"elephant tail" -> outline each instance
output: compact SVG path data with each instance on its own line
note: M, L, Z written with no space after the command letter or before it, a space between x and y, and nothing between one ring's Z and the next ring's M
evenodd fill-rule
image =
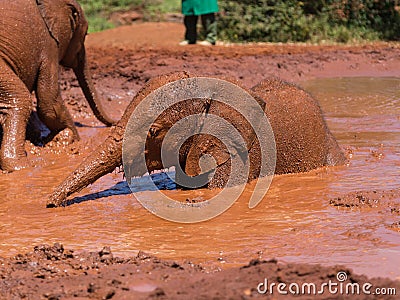
M327 146L328 150L325 165L330 166L338 166L343 165L345 164L347 160L345 155L331 132L327 128L328 132L327 141Z

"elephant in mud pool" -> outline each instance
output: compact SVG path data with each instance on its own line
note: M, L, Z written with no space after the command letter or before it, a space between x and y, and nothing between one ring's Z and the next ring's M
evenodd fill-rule
M78 140L79 136L71 116L62 100L58 83L59 75L59 65L73 69L84 95L97 118L106 125L110 126L115 122L105 113L98 95L93 85L85 52L84 40L87 33L88 25L81 8L76 0L15 0L0 2L0 103L1 107L0 116L2 120L3 134L0 155L0 166L2 170L9 171L18 170L28 165L24 145L27 122L32 110L32 94L34 90L37 101L37 113L40 119L51 131L52 136L66 128L71 129L74 139Z
M276 174L305 172L319 167L344 164L345 156L325 123L322 112L316 100L303 90L296 86L276 78L269 78L261 82L248 91L253 96L268 118L275 136L276 152ZM260 170L260 145L252 129L238 112L226 105L219 102L207 101L203 99L189 99L175 104L161 113L148 130L144 149L146 166L142 167L136 164L134 153L132 162L133 169L127 171L126 177L141 176L146 172L163 169L170 166L163 165L161 158L161 145L165 136L175 123L185 117L197 113L216 114L229 121L242 135L250 163L247 181L258 178ZM65 179L48 198L47 207L68 205L67 197L92 183L102 176L111 172L122 164L122 148L125 130L132 114L141 102L153 91L167 84L182 79L195 77L185 72L178 72L151 79L136 95L128 106L120 121L110 129L110 133L102 145L83 161L78 168ZM215 162L215 172L212 178L204 187L212 188L223 187L227 182L229 175L231 159L219 140L208 134L198 134L190 137L177 149L166 145L167 151L178 152L179 162L182 170L189 176L195 176L201 173L199 162L200 158L206 154L212 155Z

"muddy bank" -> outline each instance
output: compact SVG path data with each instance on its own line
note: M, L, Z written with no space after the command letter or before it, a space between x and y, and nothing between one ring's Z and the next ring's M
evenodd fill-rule
M288 81L297 83L314 78L333 77L347 77L366 76L373 77L400 76L400 62L398 58L399 46L395 44L381 44L349 47L315 46L262 45L258 46L221 46L205 49L201 46L193 46L194 48L177 47L145 49L141 48L135 49L125 47L104 48L101 44L89 47L88 54L91 61L96 84L101 87L104 96L112 103L122 100L127 103L133 96L132 91L136 92L147 80L157 75L184 70L204 76L225 76L239 79L246 87L250 88L264 78L271 76L277 76ZM71 76L65 75L69 81ZM114 91L117 86L119 91Z
M226 76L240 80L249 89L265 77L276 76L291 82L299 83L316 78L349 77L400 77L399 43L388 43L380 42L361 45L322 45L294 44L265 44L231 45L223 44L213 47L206 47L198 45L178 46L184 31L183 25L175 23L142 23L93 34L87 36L88 57L96 85L106 101L105 105L112 117L119 118L130 100L145 82L154 76L183 70L203 76ZM82 99L77 83L71 71L65 70L61 76L61 86L64 91L63 96L71 106L77 120L83 117L92 119L86 103Z
M184 70L201 75L226 76L239 79L244 85L250 88L264 78L273 75L292 82L300 82L314 78L335 77L354 77L364 76L375 77L400 76L400 62L398 58L400 43L372 43L361 45L322 45L294 44L260 44L234 45L220 44L214 47L206 47L198 45L178 46L184 31L183 25L178 23L142 23L93 34L87 37L88 56L95 82L101 93L108 101L110 112L116 117L122 115L123 110L138 89L149 79L157 75ZM72 72L64 72L62 76L62 86L64 90L71 90L69 97L81 98L75 94L78 87ZM82 112L82 104L73 101Z
M197 45L177 46L182 37L184 30L182 24L170 23L146 23L121 27L116 29L94 34L88 36L87 43L94 60L95 66L101 74L108 74L114 78L120 76L124 77L128 80L145 79L154 75L176 70L199 71L203 74L226 75L237 76L250 86L259 81L262 76L275 75L290 81L298 81L316 77L380 76L398 76L400 64L398 57L398 52L400 47L398 43L373 43L361 45L322 45L296 44L258 44L236 45L221 44L215 47L206 47Z
M226 270L206 270L201 266L188 261L180 262L160 259L142 252L133 257L125 258L115 257L108 246L97 252L75 251L68 249L57 243L52 246L45 245L35 246L33 252L18 255L9 259L0 259L0 297L10 299L170 299L251 299L255 298L270 299L287 299L291 294L289 287L291 283L293 292L299 286L299 294L295 299L333 299L397 299L398 296L387 295L383 297L374 294L378 291L389 294L400 290L400 282L379 278L369 278L355 274L344 266L323 267L318 265L296 264L284 264L274 259L268 260L252 259L247 265ZM346 284L351 284L365 289L366 293L353 294L353 289L346 290ZM302 284L311 283L318 288L308 293L308 287L301 294ZM270 283L286 283L288 287L282 287L282 293ZM333 283L330 293L327 287L323 288L323 283L328 284ZM269 288L265 289L265 282Z

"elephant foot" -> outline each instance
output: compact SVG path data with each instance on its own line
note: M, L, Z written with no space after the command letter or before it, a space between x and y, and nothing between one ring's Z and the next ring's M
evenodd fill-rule
M51 142L58 143L56 144L68 145L74 142L74 141L78 141L80 140L79 135L77 137L71 129L67 128L59 132L50 133L49 135L44 138L44 144Z
M23 157L19 158L3 158L1 161L1 169L5 172L11 172L23 169L29 167L28 159L26 157Z

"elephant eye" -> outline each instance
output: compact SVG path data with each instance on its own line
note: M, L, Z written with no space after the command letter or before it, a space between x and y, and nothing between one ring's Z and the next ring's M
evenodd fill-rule
M77 28L79 21L79 13L77 9L74 5L70 4L68 6L70 10L70 19L72 31L73 31L74 33Z

